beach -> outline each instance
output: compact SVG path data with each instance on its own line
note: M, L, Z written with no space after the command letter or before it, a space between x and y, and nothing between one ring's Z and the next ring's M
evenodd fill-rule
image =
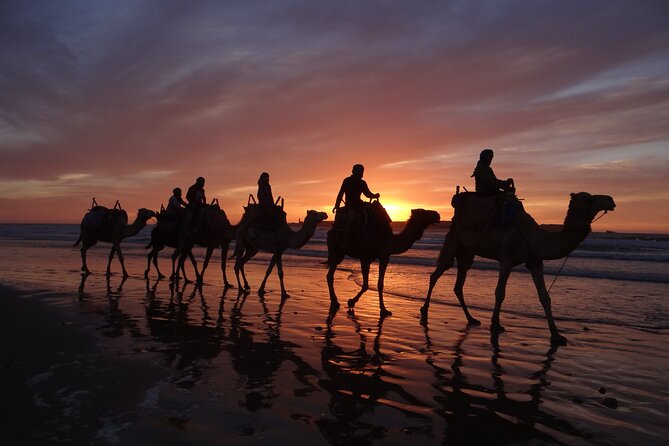
M88 251L91 275L81 277L79 251L71 246L76 238L76 225L4 225L1 229L0 291L2 346L3 431L12 444L262 444L503 444L662 445L669 437L666 421L669 410L669 331L665 251L649 259L646 251L624 249L611 260L602 246L639 246L644 240L594 238L587 250L576 253L551 291L555 319L568 345L554 346L529 274L519 270L511 275L501 316L506 332L492 338L489 328L497 272L485 261L471 271L464 291L472 313L483 324L469 327L453 293L454 271L448 270L436 287L427 324L419 324L419 311L443 232L428 233L415 249L390 263L385 281L385 304L394 314L379 318L376 267L372 266L371 288L350 313L345 302L361 288L358 263L347 259L334 277L341 308L331 311L323 263L323 230L299 252L288 252L283 264L289 298L282 301L276 272L270 277L264 297L256 293L270 258L262 253L246 266L252 289L247 293L223 286L218 256L209 267L203 286L159 280L153 270L145 280L147 230L123 246L130 278L122 279L116 260L111 278L103 275L110 246L102 244ZM169 271L168 249L160 257L162 272ZM547 284L561 264L547 265ZM649 246L666 246L666 241L651 240ZM234 280L231 263L227 275Z

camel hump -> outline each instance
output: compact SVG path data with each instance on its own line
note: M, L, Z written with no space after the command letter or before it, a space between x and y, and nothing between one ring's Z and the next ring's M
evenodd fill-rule
M492 227L504 227L512 225L515 221L518 214L524 213L524 209L519 199L513 194L499 194L491 196L481 197L473 192L464 192L453 195L452 204L455 210L454 219L460 227L477 232L484 231Z
M345 238L350 241L356 241L363 238L384 239L392 235L392 229L390 224L392 221L386 210L378 200L371 203L365 203L361 206L345 206L339 209L335 216L335 221L332 230L345 234Z
M115 221L121 220L126 225L128 221L128 216L126 211L118 208L110 209L103 206L94 205L84 217L81 224L90 228L101 228L107 226L112 226Z

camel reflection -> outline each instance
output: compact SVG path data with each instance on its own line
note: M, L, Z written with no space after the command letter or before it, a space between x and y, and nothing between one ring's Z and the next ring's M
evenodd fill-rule
M272 400L279 395L275 390L277 377L284 362L288 361L293 363L296 368L293 372L294 377L305 387L295 390L296 394L312 392L316 389L309 381L309 376L317 376L318 372L310 365L295 353L294 349L299 346L282 340L280 333L282 312L286 299L282 299L276 312L272 314L269 310L263 296L259 294L259 302L262 308L265 339L257 340L258 334L247 328L248 324L244 322L242 308L249 293L240 290L232 312L227 350L230 354L233 369L241 376L245 378L243 392L244 398L239 404L251 411L272 407Z
M147 278L146 313L146 320L152 339L167 345L159 349L163 353L165 366L173 367L182 372L182 376L177 379L177 384L182 387L191 387L199 380L208 366L201 361L207 362L217 357L221 351L221 344L226 336L224 330L219 324L213 324L210 309L201 286L194 285L189 294L185 294L191 284L185 283L181 285L173 282L169 284L169 300L164 302L156 296L156 285L150 288ZM221 302L225 299L226 291L225 288L220 298ZM199 321L194 315L199 311ZM194 311L191 307L197 307Z
M385 316L381 316L376 327L376 334L371 344L371 352L367 351L369 341L359 320L353 315L348 315L360 340L359 347L349 352L335 343L337 336L333 323L337 312L335 307L327 317L321 359L322 370L328 377L320 381L320 386L331 394L329 409L335 420L323 418L316 422L323 436L332 444L363 444L385 438L387 426L363 420L366 414L372 414L381 407L394 409L424 425L429 429L431 418L426 413L430 406L413 395L402 386L394 382L403 378L388 371L385 366L393 362L393 358L381 351L381 341Z
M433 398L438 404L437 413L447 422L442 441L446 444L518 444L537 440L548 443L559 441L552 433L584 438L588 436L566 421L549 413L542 406L542 394L551 383L548 376L558 350L558 345L551 346L540 361L538 370L525 377L514 376L504 368L506 359L496 336L492 336L491 375L492 386L472 382L465 372L468 357L464 346L471 332L477 329L465 328L452 347L453 359L448 368L443 363L443 352L449 348L435 348L429 334L429 327L424 325L426 363L434 369L435 383L433 387L440 393ZM508 391L505 384L505 378L514 383L513 387L518 388L518 381L531 380L526 391ZM507 363L513 365L513 360L509 359ZM475 361L476 357L472 356L471 360Z

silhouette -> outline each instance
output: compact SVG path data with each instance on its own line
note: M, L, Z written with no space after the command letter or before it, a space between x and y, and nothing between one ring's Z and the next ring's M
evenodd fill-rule
M275 228L280 224L286 222L286 216L282 206L277 206L279 199L275 202L273 196L271 186L269 182L269 174L266 172L262 172L258 180L257 203L252 194L250 196L237 232L235 247L235 251L233 257L241 257L243 253L243 241L244 235L249 227L256 226L263 226L269 228Z
M284 221L275 228L259 226L249 227L242 235L241 245L243 254L236 256L235 271L238 286L241 290L240 272L244 281L244 289L251 289L245 276L244 265L261 250L273 254L258 293L264 293L265 284L275 264L277 268L280 282L282 299L289 297L284 285L283 276L282 254L287 249L298 249L305 245L315 233L317 224L327 219L327 213L312 210L308 210L302 226L298 231L294 231Z
M100 241L112 244L107 266L106 274L111 276L111 264L113 257L117 252L124 276L128 276L124 263L124 258L121 249L120 244L123 239L138 234L146 225L148 220L157 214L153 211L143 208L139 209L135 221L131 224L127 225L127 214L120 207L117 201L117 206L112 210L99 206L94 206L83 218L80 225L80 235L74 246L81 244L81 252L82 264L81 271L85 274L90 274L86 261L86 251Z
M221 269L225 287L233 287L227 278L226 269L227 254L230 242L235 238L238 226L230 223L224 211L219 206L218 201L214 198L214 204L202 210L203 215L194 230L184 223L184 219L174 218L174 216L166 213L161 213L157 215L158 223L151 233L151 240L146 249L151 248L147 258L147 267L145 271L145 278L149 275L151 263L153 263L160 279L165 277L160 271L158 265L158 253L166 246L175 248L172 258L172 274L169 280L178 280L180 270L187 282L184 264L185 257L189 257L193 266L198 284L203 282L204 274L214 250L219 247L221 248ZM206 252L202 270L198 272L197 263L192 253L194 244L206 248Z
M168 214L173 214L181 211L186 208L187 204L182 197L182 191L179 187L173 188L173 195L169 198L167 207L165 211Z
M281 321L283 308L285 300L281 301L275 314L270 313L263 295L259 296L259 301L262 307L262 336L250 329L251 324L243 320L242 309L243 304L248 294L240 290L237 302L230 318L230 329L225 348L230 355L232 368L239 374L240 382L244 382L244 399L239 401L240 405L253 412L263 408L270 408L274 399L282 394L276 389L276 378L281 376L283 363L288 361L294 364L293 376L307 389L313 388L310 377L318 376L318 372L295 352L296 344L281 339ZM245 297L240 301L240 295Z
M591 222L600 211L614 210L615 204L612 198L606 195L591 195L585 192L571 195L568 212L561 232L549 232L539 226L531 216L521 208L513 224L508 226L494 226L489 224L482 228L468 224L468 209L477 209L476 200L482 200L469 193L456 194L453 200L455 211L453 222L455 231L450 231L445 241L438 259L436 268L430 277L429 288L425 302L421 310L421 320L426 323L432 291L439 278L449 268L453 265L452 252L457 259L457 276L454 291L469 323L476 324L481 323L470 315L464 300L463 289L467 273L476 255L498 261L500 265L499 276L495 294L495 304L491 326L492 333L504 331L499 319L507 281L513 267L523 263L530 271L548 322L552 341L556 343L566 343L566 338L559 334L552 315L550 298L544 282L543 267L543 260L558 259L566 256L579 246L591 230Z
M189 207L194 208L198 208L206 206L207 203L205 191L204 192L205 179L202 177L198 177L195 183L189 187L186 197Z
M333 211L339 219L345 220L345 234L343 243L346 248L353 246L355 235L354 230L356 225L363 217L363 202L360 197L362 194L371 199L380 199L380 194L371 192L366 182L362 179L364 174L364 166L360 164L355 164L352 169L352 175L344 179L338 193ZM345 196L345 206L340 211L340 203Z
M159 278L165 277L161 272L158 265L158 253L167 246L174 249L172 256L172 272L170 276L170 280L175 280L179 277L176 270L177 260L180 254L179 245L179 241L181 233L186 222L186 217L185 212L169 213L166 211L157 214L157 223L151 232L151 238L149 243L144 249L152 248L147 257L147 266L143 275L147 279L151 268L151 263L153 263ZM189 250L188 254L195 270L197 277L197 264L192 254ZM185 281L190 282L186 275L185 269L182 264L181 270Z
M536 364L537 369L534 373L521 372L521 376L514 376L510 370L504 370L504 360L508 360L512 370L517 370L512 359L506 358L497 341L497 337L493 337L490 374L492 385L484 385L480 375L468 378L466 371L469 365L465 346L473 331L468 325L456 339L452 347L435 348L425 325L426 346L421 351L425 356L426 363L434 369L434 383L432 387L440 393L434 399L440 409L434 411L445 419L447 426L441 439L443 444L524 444L535 439L542 444L562 443L551 436L550 432L558 432L578 438L589 438L588 434L542 408L543 393L550 385L549 373L555 360L559 347L554 345L543 355L533 355L528 365ZM509 377L511 390L506 389L504 377ZM513 394L529 395L529 399L513 397ZM529 381L526 391L521 390L522 383ZM443 363L452 356L450 367ZM477 354L470 357L478 363ZM446 350L452 351L452 355L443 354ZM529 352L523 352L525 358Z
M471 177L475 177L475 186L477 195L483 197L490 196L509 191L515 191L514 182L512 178L505 180L498 180L490 166L494 155L493 149L485 149L480 153L480 157L476 167Z
M326 376L319 380L319 386L330 394L329 411L328 417L323 417L316 422L321 433L330 444L372 444L373 440L382 441L386 436L386 429L383 425L373 424L366 420L377 418L365 416L369 413L382 412L388 409L401 412L404 416L412 418L421 418L429 423L429 417L422 413L431 405L419 399L401 384L403 379L393 371L394 356L381 352L381 343L385 316L381 314L375 328L364 329L356 317L351 314L350 318L360 339L358 348L352 350L343 348L336 344L337 334L334 329L333 322L337 310L333 309L328 316L324 333L324 342L321 351L321 367ZM373 340L368 339L367 332L375 333Z
M398 234L394 234L388 223L379 223L377 218L368 219L362 230L361 235L354 245L347 248L341 243L342 233L337 227L337 223L327 232L328 258L327 262L329 269L326 275L332 307L338 307L339 305L334 288L334 275L337 268L346 255L360 259L363 282L362 288L356 296L348 301L348 306L351 310L368 288L369 271L371 263L378 259L379 264L378 290L380 311L383 316L392 314L384 305L383 297L384 275L391 255L399 254L407 251L423 234L428 225L439 222L440 218L439 214L433 210L415 209L411 211L411 216L402 232ZM382 209L378 201L372 204ZM371 215L379 215L378 211Z
M233 286L228 280L226 272L227 258L230 242L236 238L240 223L236 225L231 224L224 210L221 209L217 199L214 199L213 203L208 207L201 210L201 216L192 232L188 228L180 233L178 250L180 253L179 264L182 271L186 256L190 257L195 269L198 283L203 283L204 275L214 250L221 247L221 270L225 287L229 288ZM202 270L198 273L197 268L192 255L192 247L196 245L206 248L205 258L202 266Z

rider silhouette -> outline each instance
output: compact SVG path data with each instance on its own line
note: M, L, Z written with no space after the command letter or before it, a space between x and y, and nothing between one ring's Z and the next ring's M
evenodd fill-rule
M261 224L264 222L271 222L276 216L276 208L269 179L270 177L267 172L262 172L258 180L257 205L254 209L247 209L238 228L237 233L234 256L240 256L243 252L243 238L247 228L255 224Z
M483 197L492 196L504 192L514 190L514 182L512 178L505 180L498 180L490 166L494 155L493 149L485 149L481 151L479 160L474 171L471 176L475 178L475 189L478 196Z
M362 209L363 203L360 197L362 193L369 198L379 198L380 194L371 192L366 182L362 179L364 174L364 166L360 164L355 164L352 169L352 175L344 179L340 188L333 210L335 213L339 210L341 201L345 196L345 225L344 248L350 247L354 241L353 227Z
M182 192L181 188L177 187L173 189L173 195L169 198L167 208L165 209L165 213L170 215L175 214L183 209L187 206L187 203L183 200L182 196Z

